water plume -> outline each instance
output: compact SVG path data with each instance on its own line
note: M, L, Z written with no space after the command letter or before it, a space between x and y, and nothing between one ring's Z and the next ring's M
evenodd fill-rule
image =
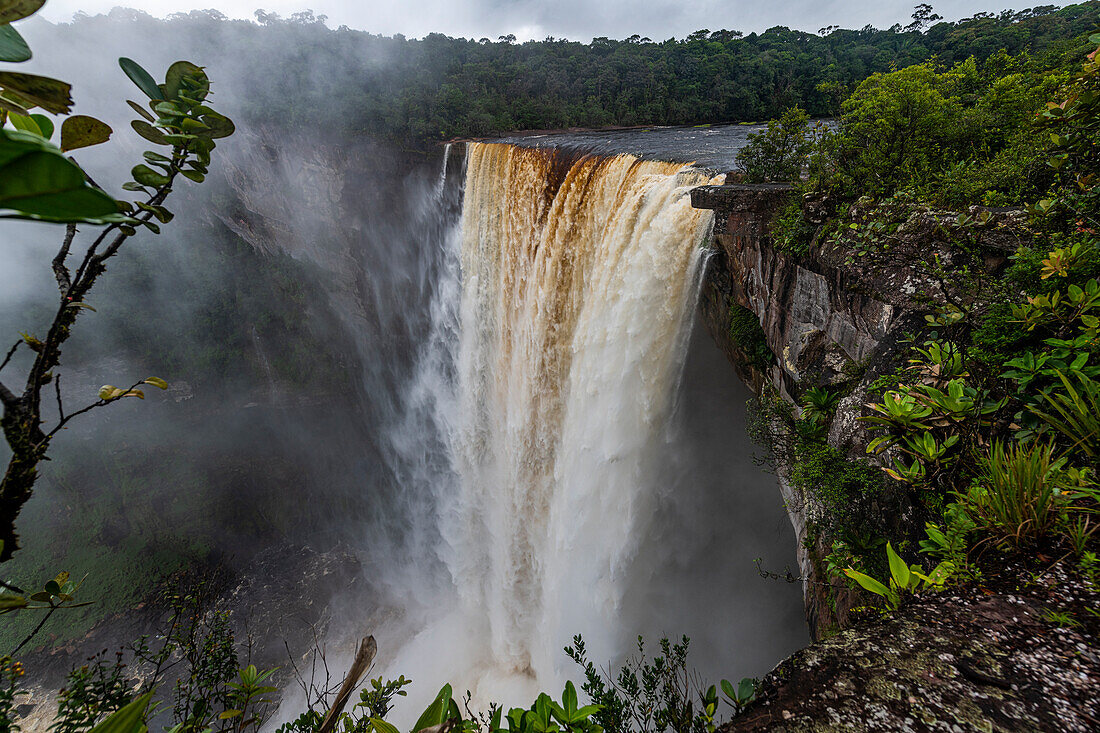
M596 647L607 654L619 650L622 634L616 623L633 558L656 505L656 477L686 350L711 214L690 208L688 189L708 181L709 175L685 165L641 160L629 155L598 156L566 151L477 143L468 145L465 195L459 241L461 278L454 399L435 402L453 411L442 416L455 479L437 486L436 505L443 557L459 598L447 624L458 622L476 652L459 675L475 686L478 681L524 678L546 686L558 683L562 644L578 629L600 629Z

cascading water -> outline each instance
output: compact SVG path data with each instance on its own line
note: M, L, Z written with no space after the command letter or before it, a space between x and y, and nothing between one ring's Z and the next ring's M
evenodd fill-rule
M436 482L436 505L444 559L458 594L457 610L445 623L471 644L463 684L520 677L543 684L556 683L563 660L560 648L578 629L597 630L597 647L610 652L621 641L616 619L632 557L653 512L660 451L685 354L711 214L690 208L688 190L708 181L708 175L684 165L643 161L628 155L605 157L500 144L469 144L460 238L461 287L458 314L453 397L435 397L452 459L453 480ZM436 326L455 327L454 313L443 307Z

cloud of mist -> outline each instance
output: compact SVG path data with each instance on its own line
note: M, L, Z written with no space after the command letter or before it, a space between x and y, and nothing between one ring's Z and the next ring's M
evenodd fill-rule
M437 434L406 391L429 332L439 283L440 247L456 214L459 166L452 165L447 189L438 189L442 149L423 154L313 128L297 129L283 108L270 110L270 124L245 125L218 147L209 182L201 186L182 185L169 204L179 214L159 238L145 233L129 242L92 295L99 312L82 316L63 362L67 389L78 395L136 372L189 383L188 396L159 395L94 414L56 442L57 465L84 479L72 485L53 484L49 466L36 501L38 517L60 506L103 503L130 483L148 487L149 503L121 504L117 533L135 532L139 512L172 510L188 522L207 525L213 555L242 557L293 542L355 550L368 586L355 594L341 589L296 601L326 607L334 638L379 631L381 672L418 678L411 702L434 694L433 681L477 654L477 639L455 639L445 613L450 596L433 541L423 483L448 469ZM675 446L664 522L640 554L622 623L650 635L689 633L696 639L696 657L708 674L757 674L803 639L798 587L768 585L754 574L750 560L763 555L777 567L793 556L793 543L773 480L752 466L741 417L746 395L710 340L696 334L689 360ZM127 126L133 114L123 100L140 98L115 61L121 55L136 58L158 78L170 62L186 57L205 65L214 84L214 106L241 121L263 117L248 104L282 95L294 105L326 105L333 64L343 61L344 48L265 43L265 28L198 17L174 23L157 23L130 11L59 26L32 19L20 26L37 54L27 69L72 81L79 112L100 116L117 130L112 143L76 155L102 186L115 191L147 146ZM4 235L19 244L0 249L0 332L42 327L56 296L48 266L61 229L37 224L4 224ZM525 18L536 25L559 22L544 5L520 3L462 10L473 15ZM179 541L159 524L148 529L148 541L159 548ZM593 23L614 24L622 9L613 4ZM627 35L634 28L600 30L591 34ZM386 64L385 54L354 63ZM578 677L562 654L562 673ZM216 353L225 344L233 359Z
M548 35L586 41L599 35L622 39L634 33L660 40L672 37L680 38L702 28L760 32L778 24L812 32L829 25L859 28L869 24L879 28L908 23L915 3L911 0L890 0L886 2L837 0L764 3L741 0L611 0L597 3L586 0L417 0L397 4L388 0L278 0L257 5L255 0L229 0L218 3L218 10L233 18L251 18L256 7L285 16L306 9L328 16L330 28L344 25L369 32L420 37L432 32L475 38L514 34L521 40L540 40ZM122 4L114 0L51 0L43 12L51 20L67 20L76 12L98 13L121 4L160 16L210 7L202 0L195 3L178 0L131 0ZM952 21L980 12L1027 8L1032 4L1010 3L1006 0L954 0L933 3L937 12Z

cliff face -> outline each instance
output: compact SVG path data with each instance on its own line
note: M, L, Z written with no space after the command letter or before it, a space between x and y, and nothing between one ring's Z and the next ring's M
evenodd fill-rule
M702 296L702 317L711 335L729 357L739 375L760 394L768 385L793 406L808 387L834 386L843 395L829 429L827 444L850 457L864 457L871 437L858 420L870 386L879 376L906 364L898 342L921 328L933 305L968 299L968 294L948 291L935 271L963 266L958 249L951 244L965 235L981 255L980 276L996 276L1027 233L1018 211L991 211L979 229L962 229L957 216L915 207L902 215L886 246L870 246L859 235L868 211L857 203L843 217L840 235L826 236L821 226L804 252L794 254L776 246L772 234L774 219L793 193L785 184L701 186L692 191L692 206L715 210L713 245ZM848 592L825 587L819 561L830 551L812 532L815 502L795 489L790 479L790 465L777 455L782 495L798 539L798 556L804 588L808 622L815 639L843 622L854 598ZM776 362L765 370L753 362L736 336L733 320L738 306L754 313ZM920 519L903 513L888 520L896 526L922 526Z

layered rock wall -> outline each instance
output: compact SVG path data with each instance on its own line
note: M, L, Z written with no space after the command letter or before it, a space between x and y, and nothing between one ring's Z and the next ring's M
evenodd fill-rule
M939 304L972 300L973 293L950 292L939 272L965 266L958 243L964 239L979 254L976 278L999 275L1008 257L1028 235L1021 212L988 210L969 212L983 222L979 228L956 215L917 207L904 211L889 233L871 244L859 231L876 215L862 202L842 214L840 227L819 227L808 246L798 254L776 245L773 235L776 217L794 194L787 184L703 186L692 191L692 206L716 211L712 247L701 300L702 317L713 338L730 359L739 375L760 394L769 386L794 407L809 387L830 386L843 395L829 429L827 443L851 458L865 458L870 436L858 419L868 398L868 388L878 376L906 363L900 341L924 328L926 316ZM790 481L790 467L777 455L782 496L797 535L799 566L804 579L807 614L812 634L819 635L841 623L852 598L844 591L827 593L819 575L819 560L831 550L808 532L815 507L811 497L800 496ZM749 309L756 316L775 361L765 372L748 357L730 325L735 306ZM904 524L911 518L899 517L894 522ZM967 254L966 266L976 261Z

